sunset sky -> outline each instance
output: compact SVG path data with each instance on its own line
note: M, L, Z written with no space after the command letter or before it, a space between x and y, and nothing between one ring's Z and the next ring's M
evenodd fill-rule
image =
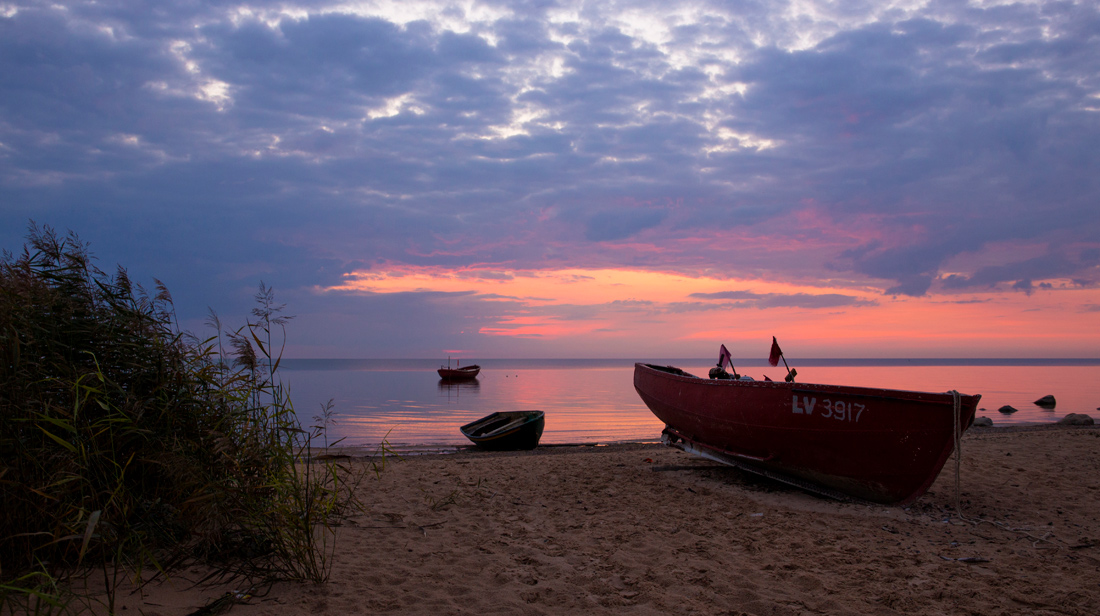
M184 2L0 0L0 248L19 253L30 221L79 234L105 271L120 264L148 287L157 277L172 291L182 326L200 333L209 307L230 323L243 323L261 280L292 313L286 356L359 358L710 357L724 342L735 357L766 357L774 334L790 357L1100 357L1100 6L1097 2L905 1L581 1Z

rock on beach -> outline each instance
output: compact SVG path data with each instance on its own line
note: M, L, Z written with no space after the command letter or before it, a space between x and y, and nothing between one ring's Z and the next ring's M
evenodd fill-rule
M1056 398L1052 395L1046 395L1041 398L1033 402L1036 405L1048 409L1053 409L1056 405Z
M1070 425L1094 425L1094 421L1092 417L1086 414L1070 413L1058 421L1059 424Z

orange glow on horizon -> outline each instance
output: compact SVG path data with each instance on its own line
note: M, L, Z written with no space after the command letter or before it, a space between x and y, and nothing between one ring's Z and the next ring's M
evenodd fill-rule
M751 285L753 293L793 293L822 294L822 289L813 286L755 280L750 281L702 276L694 277L678 273L627 269L591 269L527 270L475 269L453 270L431 267L394 266L384 271L357 272L346 275L344 284L320 289L325 292L391 293L410 292L474 292L486 296L500 295L504 299L522 299L534 305L569 303L594 304L618 301L696 301L689 297L692 293L713 293L734 290L747 290Z
M803 357L1016 356L1095 357L1100 346L1100 290L1063 287L1031 293L993 291L930 295L918 298L885 296L871 285L830 288L785 282L723 278L636 269L569 269L549 270L463 269L391 265L382 269L348 274L340 285L317 290L324 293L382 294L426 292L460 294L484 305L486 314L496 315L477 332L487 339L532 339L557 342L577 356L653 353L660 357L705 355L721 340L738 356L765 354L772 334L798 349ZM737 292L729 298L692 295Z

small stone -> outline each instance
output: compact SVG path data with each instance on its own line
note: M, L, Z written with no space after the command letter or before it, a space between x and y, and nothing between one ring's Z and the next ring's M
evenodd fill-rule
M1086 414L1070 413L1058 421L1059 424L1068 425L1094 425L1094 421L1092 417Z
M1035 401L1034 404L1041 407L1048 409L1053 409L1056 405L1056 398L1052 395L1046 395L1041 398Z
M972 426L976 427L993 427L993 422L990 418L983 416L974 419Z
M1010 405L1004 405L998 409L1000 413L1006 414L1016 413L1018 409L1015 408Z

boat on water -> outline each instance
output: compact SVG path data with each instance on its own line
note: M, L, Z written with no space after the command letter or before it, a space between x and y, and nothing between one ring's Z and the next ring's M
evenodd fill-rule
M477 446L484 449L497 451L534 449L538 444L544 429L544 412L536 410L497 412L468 424L461 426L460 431Z
M448 380L466 380L475 379L478 375L480 371L480 366L476 364L470 366L453 368L441 366L437 371L441 379Z
M700 378L674 367L636 363L633 383L641 399L665 425L662 442L693 454L783 481L816 493L892 505L909 505L927 491L953 451L956 440L971 424L981 395L962 395L955 392L933 393L832 385L753 380L748 378Z

